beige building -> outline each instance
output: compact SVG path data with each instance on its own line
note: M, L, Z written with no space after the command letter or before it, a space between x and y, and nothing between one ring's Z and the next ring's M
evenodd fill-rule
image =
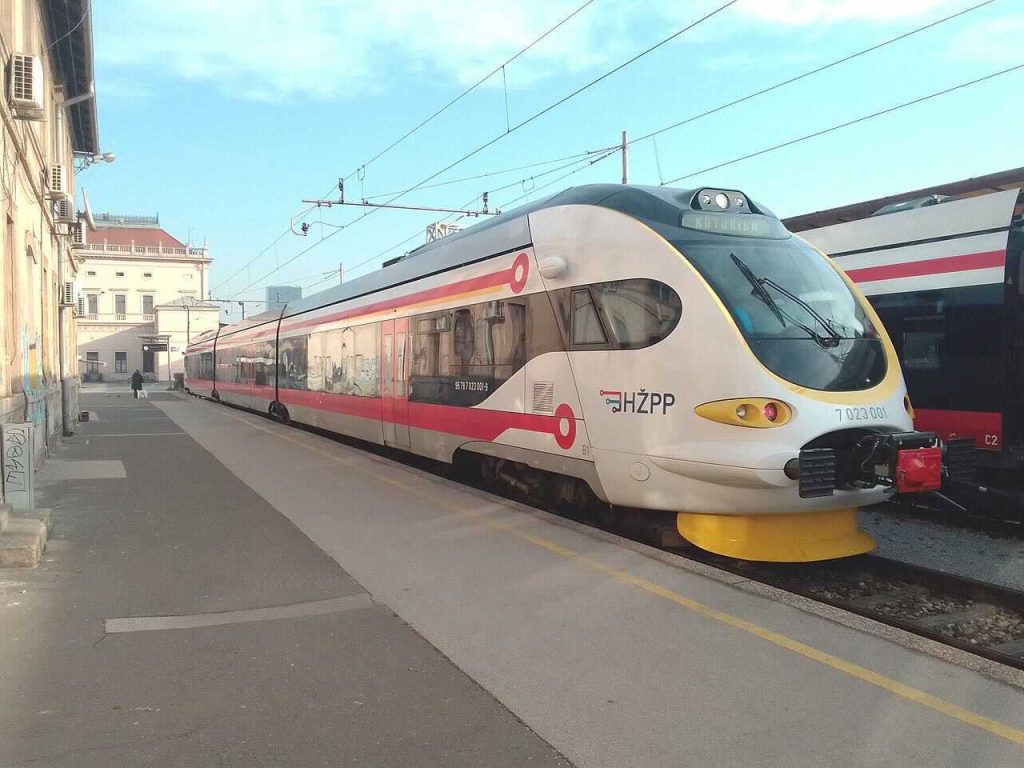
M72 239L78 231L74 206L75 165L84 166L99 150L93 76L92 32L89 0L1 0L0 5L0 52L5 82L0 98L0 352L0 422L30 421L35 425L34 454L39 457L63 430L70 434L77 412L77 377L74 308L77 265L72 258Z
M161 228L157 217L102 215L95 218L96 229L85 232L85 246L78 251L82 315L78 319L78 357L83 381L126 381L137 368L147 381L171 381L175 373L183 373L183 353L189 340L218 326L219 306L202 301L208 289L211 259L205 246L197 247L181 242Z

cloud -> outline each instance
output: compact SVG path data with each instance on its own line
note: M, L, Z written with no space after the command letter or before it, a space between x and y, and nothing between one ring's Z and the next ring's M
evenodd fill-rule
M187 80L212 82L237 95L257 99L280 99L292 96L319 98L343 97L373 89L397 71L468 86L579 6L577 1L522 0L515 4L489 4L476 1L422 2L411 0L367 3L294 0L286 4L276 0L178 0L174 2L123 2L100 27L97 54L101 64L114 69L153 69ZM586 19L587 8L508 69L510 84L521 88L553 71L574 72L602 64L622 43L604 39L619 23L617 16Z
M515 3L490 3L477 0L383 0L367 3L330 0L121 0L97 9L97 57L111 74L134 78L144 72L214 85L235 97L271 101L344 98L389 87L398 77L466 87L580 6L581 0L520 0ZM695 3L664 0L597 0L507 68L509 87L525 88L543 79L610 67L641 47L717 6L717 0ZM744 22L808 25L855 19L884 21L922 14L950 0L743 0L686 37L691 44L711 43L701 32L713 25L719 33ZM488 85L498 87L502 81L498 75Z

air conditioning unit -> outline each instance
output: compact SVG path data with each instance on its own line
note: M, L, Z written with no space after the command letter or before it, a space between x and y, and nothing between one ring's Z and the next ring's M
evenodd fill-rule
M72 224L77 222L77 216L73 201L66 196L55 201L54 208L54 213L56 218L59 223L68 224Z
M43 80L42 59L36 56L16 53L11 56L8 71L8 100L16 118L34 120L44 119Z
M70 244L73 249L78 249L86 247L86 224L82 221L77 221L69 225Z
M63 283L63 288L60 302L62 306L70 306L77 307L81 296L78 283L73 281L67 281Z
M58 199L68 193L65 172L65 166L62 164L52 164L49 166L47 198L52 199Z

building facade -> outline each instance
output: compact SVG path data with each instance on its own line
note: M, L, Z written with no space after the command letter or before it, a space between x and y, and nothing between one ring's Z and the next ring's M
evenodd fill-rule
M203 301L209 285L210 258L206 247L185 244L161 229L158 217L105 215L95 217L95 229L86 231L84 246L77 250L82 312L78 318L78 361L83 381L127 381L135 370L140 370L147 381L172 381L175 373L183 373L183 353L189 340L218 326L219 306Z
M34 456L42 455L63 433L70 434L78 412L74 300L77 266L72 256L72 243L77 227L74 200L76 160L82 166L99 151L93 70L91 11L89 0L3 0L0 4L0 51L6 82L0 102L0 348L0 422L31 422L34 426Z

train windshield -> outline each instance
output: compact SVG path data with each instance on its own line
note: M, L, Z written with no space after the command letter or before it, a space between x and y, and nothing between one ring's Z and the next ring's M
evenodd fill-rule
M772 239L708 236L673 242L716 291L760 361L777 375L801 386L828 391L863 390L880 383L886 372L885 352L877 332L859 300L825 258L799 238Z

